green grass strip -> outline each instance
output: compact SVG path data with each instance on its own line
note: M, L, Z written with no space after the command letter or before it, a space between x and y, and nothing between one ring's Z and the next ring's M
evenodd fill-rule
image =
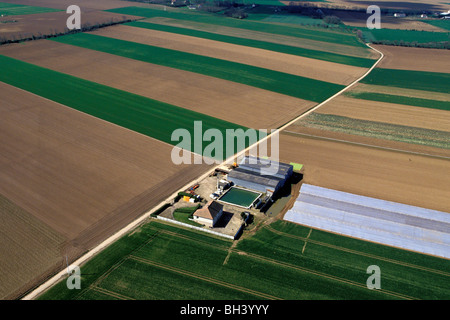
M441 131L422 128L399 125L373 121L349 118L349 117L327 114L312 113L298 122L297 124L307 127L323 130L327 130L349 134L359 135L374 138L410 143L446 149L450 149L450 132Z
M436 27L443 28L441 29L449 30L450 32L450 20L446 19L439 19L437 20L420 20L423 22L427 23Z
M123 8L112 9L106 11L122 14L127 14L149 18L158 17L164 17L185 20L189 20L216 25L243 29L295 37L325 42L335 43L352 46L363 47L367 47L353 34L327 30L322 30L317 28L296 26L292 27L254 21L249 21L226 17L219 14L207 14L187 12L177 11L172 10L168 11L147 8L135 7L125 7Z
M62 10L50 8L34 6L29 6L25 5L15 4L0 2L0 15L25 15L42 13L63 11Z
M413 106L450 111L450 101L442 101L427 99L411 97L387 94L367 92L349 92L344 94L353 98L391 103L400 104L409 106Z
M202 121L203 132L209 129L218 129L226 137L226 129L248 129L241 126L203 114L117 89L24 62L19 60L0 55L0 65L2 65L2 72L0 72L0 81L4 82L75 109L107 121L168 143L176 145L179 141L171 141L172 131L181 128L187 129L191 134L191 146L194 146L194 121Z
M169 26L147 22L136 21L125 24L130 26L167 32L179 34L228 43L278 52L326 61L355 66L369 68L374 64L375 60L338 54L303 48L257 40L243 38L224 35L208 32L185 28Z
M376 41L381 41L413 43L421 43L440 42L444 42L449 41L449 32L438 32L426 31L410 30L388 29L384 28L380 29L370 29L358 27L360 29L368 40L373 42Z
M450 86L450 73L443 73L419 71L376 68L360 82L362 83L395 87L437 92L448 93Z
M320 102L344 88L344 86L271 70L214 58L168 49L138 43L83 33L78 33L51 39L54 41L113 54L137 60L197 73L243 84L311 101Z

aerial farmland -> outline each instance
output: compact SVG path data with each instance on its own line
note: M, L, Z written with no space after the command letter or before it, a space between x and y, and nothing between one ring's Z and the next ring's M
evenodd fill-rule
M406 299L445 300L450 298L449 226L450 206L450 89L448 30L444 18L448 3L380 2L387 28L372 31L364 29L365 6L351 6L347 1L311 2L258 1L249 5L241 1L229 6L223 2L139 1L4 0L0 2L0 86L1 98L0 143L0 297L4 300L34 299L47 300L352 300ZM369 216L373 209L353 199L373 199L390 205L380 214L388 221L401 221L418 239L430 223L443 237L438 249L398 245L399 228L371 238L340 232L330 224L339 210ZM239 158L266 143L273 154L261 154L260 162L280 164L290 172L282 179L277 172L251 176L262 184L283 181L277 191L230 183L233 170L250 174ZM250 205L241 206L223 201L228 191L240 189L253 195ZM69 5L80 7L81 28L68 30ZM375 265L381 272L381 287L369 285L369 269ZM200 209L211 214L212 225L197 223L192 215ZM308 186L344 197L330 200L324 195L306 195ZM391 14L402 10L408 13L407 19L397 21ZM249 132L277 132L267 138L260 134L253 142ZM214 151L201 163L194 159L213 147ZM417 212L403 213L394 206L403 206ZM67 270L73 267L81 273L78 278ZM354 201L345 208L345 193ZM319 219L319 209L332 217ZM70 287L70 280L75 278L80 286ZM173 160L183 154L182 162Z

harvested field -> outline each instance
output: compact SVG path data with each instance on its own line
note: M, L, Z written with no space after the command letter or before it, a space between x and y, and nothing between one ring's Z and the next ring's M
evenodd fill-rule
M325 52L321 50L315 50L297 47L299 46L289 45L266 41L244 38L236 36L230 36L217 33L197 30L190 28L177 27L163 24L153 23L148 20L128 22L126 25L136 27L167 32L204 39L223 42L247 47L273 51L281 53L319 60L360 67L369 68L374 64L374 59L371 59L338 54L329 52Z
M191 21L162 17L155 17L140 21L146 22L147 21L152 23L183 28L187 28L224 35L249 39L271 42L279 44L314 50L339 54L357 57L376 59L378 54L366 48L350 46L337 43L332 43L303 38L301 39L291 36L280 34L273 34L257 30L249 30L236 27L230 27L198 22L199 21Z
M439 148L421 144L384 139L378 137L374 137L368 134L363 133L359 134L354 133L354 129L352 133L347 132L332 130L329 127L327 130L303 126L294 125L288 128L290 129L285 131L287 133L312 138L326 140L345 142L352 144L367 146L372 146L376 148L387 149L436 156L440 156L450 158L450 149ZM440 143L443 144L442 137L441 138Z
M280 25L269 23L257 22L249 20L245 20L229 18L224 15L217 15L213 16L209 14L192 12L174 9L175 10L167 10L167 8L157 10L149 8L135 7L128 7L109 10L111 12L140 16L149 18L160 17L183 20L189 23L189 19L210 25L222 26L242 29L251 31L255 31L278 35L286 35L294 37L298 40L302 39L329 43L330 44L339 44L352 47L361 48L366 48L365 44L358 39L355 34L339 30L326 30L318 28L313 28L301 26L294 26Z
M397 46L373 45L374 48L381 51L385 56L384 58L377 67L389 69L398 69L422 71L435 72L445 72L445 65L448 65L450 58L450 54L449 50L417 48L401 47Z
M0 18L1 27L0 30L0 41L9 40L15 41L13 40L27 39L33 37L40 37L43 35L52 35L66 32L67 28L66 24L69 16L65 11L59 11L57 12L53 12L16 16L8 16ZM82 27L106 23L124 21L131 19L135 19L135 17L107 12L101 11L82 11ZM15 22L1 23L1 21L10 21L12 20Z
M95 34L107 37L129 41L181 51L215 58L222 59L269 69L292 74L328 82L347 85L365 73L367 69L308 58L285 54L276 52L215 41L154 30L133 27L124 25L98 30Z
M269 128L276 128L287 122L295 116L312 107L315 103L236 83L189 72L143 62L101 52L45 40L40 40L22 44L3 46L0 50L0 54L21 60L115 88L202 113L235 123L258 129Z
M332 114L349 117L356 119L367 120L414 127L436 130L446 131L450 131L450 118L447 111L409 106L398 104L375 101L355 99L350 97L340 96L327 103L316 111L317 113L328 114Z
M0 83L2 94L2 116L0 120L1 151L0 164L0 194L43 223L50 230L68 242L59 249L62 254L69 254L69 262L142 214L160 202L187 183L207 170L207 166L175 166L170 159L171 146L50 101L6 84ZM17 267L27 264L29 258L25 254L11 258L15 261L9 265ZM12 236L11 243L17 242L21 233L17 232ZM30 277L36 279L44 275L36 270ZM28 227L24 224L16 226L17 230ZM45 275L57 270L45 269ZM8 288L9 292L19 289L19 285L15 288ZM31 253L37 247L29 247ZM2 278L11 273L2 273Z
M189 110L134 94L75 77L4 56L0 55L0 60L4 65L0 77L2 81L67 106L109 122L173 145L177 144L178 140L171 135L180 128L188 131L190 138L189 144L184 143L184 149L190 150L194 144L193 134L195 121L200 121L203 130L213 129L218 130L224 135L227 129L246 129L235 124ZM242 130L238 135L244 134ZM223 158L219 154L217 158Z
M448 177L442 172L450 172L450 161L436 158L368 147L341 142L325 140L319 138L301 137L294 134L282 133L280 137L280 160L286 162L295 162L304 164L304 183L310 184L342 191L441 211L450 212L450 194L448 188Z
M168 67L201 74L263 89L302 99L318 102L322 101L344 88L344 86L336 84L262 68L221 59L212 58L179 51L122 40L100 36L92 33L77 33L52 39L54 41L82 47L154 64L162 65Z
M354 56L375 58L376 54L367 49L363 43L358 40L354 34L343 32L331 32L319 28L303 27L290 27L254 21L246 20L231 19L224 16L212 16L208 14L197 12L180 10L176 8L167 7L163 9L161 6L143 8L133 7L112 9L107 11L123 14L147 17L149 22L162 24L208 32L218 33L218 34L271 42L279 43L322 51Z
M71 5L78 5L83 10L104 10L116 8L129 6L129 2L125 1L117 0L97 0L93 1L71 0L39 0L39 6L64 10ZM3 0L0 2L28 5L32 6L36 5L36 0Z
M370 120L362 120L351 117L340 116L331 114L312 113L296 123L304 127L322 130L326 132L330 131L385 140L389 140L426 146L450 150L450 132L431 129L426 129L402 125L390 124L383 122L378 122Z
M40 275L61 262L63 245L65 241L65 238L40 221L35 217L7 199L0 194L0 217L1 221L0 226L0 255L2 258L0 261L0 299L9 299L22 290L31 285L37 280L35 275Z
M360 83L344 94L325 104L313 114L305 118L299 123L290 127L289 131L296 132L307 135L347 141L414 152L449 157L448 142L448 136L450 125L447 114L449 109L448 76L439 66L445 65L447 53L442 50L429 49L430 54L436 57L435 61L426 58L427 49L406 48L385 46L374 46L379 50L387 54L381 62L381 66L395 66L395 68L377 68Z
M3 17L3 15L7 16L22 15L35 14L40 13L51 12L60 11L56 9L34 6L29 6L17 4L13 4L2 2L0 2L0 12Z

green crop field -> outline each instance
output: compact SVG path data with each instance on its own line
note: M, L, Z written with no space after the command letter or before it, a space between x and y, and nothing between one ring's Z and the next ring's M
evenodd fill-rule
M450 32L450 22L448 19L430 20L424 19L426 20L421 20L421 21L437 27L441 28L445 30L449 30Z
M450 38L448 32L439 32L425 31L411 30L389 29L385 28L379 29L374 29L370 30L366 28L359 28L363 33L364 37L369 41L373 42L378 41L384 41L394 43L394 42L398 43L402 42L407 43L417 43L444 42L448 42Z
M449 261L315 230L283 221L278 221L262 229L252 236L244 238L233 249L231 240L223 240L207 234L170 225L153 220L118 240L81 267L81 290L68 290L64 279L41 296L42 300L59 299L217 299L409 299L446 299L450 293L448 282ZM378 265L381 270L381 290L370 290L366 288L367 268L371 265Z
M287 24L302 25L327 25L322 19L317 19L307 16L296 14L284 14L280 13L276 14L266 13L267 14L262 13L262 14L255 13L254 15L251 11L249 17L245 19L264 22Z
M127 41L83 33L79 33L51 39L55 41L113 54L133 59L206 75L256 87L307 100L318 102L322 101L344 88L344 86L285 73L244 64L168 49Z
M450 86L450 73L443 73L419 71L403 70L375 68L370 74L361 81L361 83L396 87L436 92L448 93Z
M171 144L178 144L178 141L171 141L172 131L181 128L187 129L191 134L192 141L190 146L194 146L194 121L202 121L202 129L205 131L209 129L218 129L223 133L223 137L228 137L226 129L248 129L232 123L172 105L82 79L0 55L0 62L2 69L0 76L1 81L28 91L91 115L132 130Z
M385 102L398 104L436 109L445 110L450 111L450 101L443 101L410 97L398 95L385 94L381 93L367 92L348 92L344 95L359 99L369 100L376 101Z
M188 28L184 28L146 22L136 21L125 24L130 26L180 34L190 36L240 45L250 47L268 50L310 58L338 63L343 64L362 67L369 68L374 64L375 60L332 53L322 51L303 48L264 41L243 38L224 35L216 33L201 31Z
M294 37L339 44L360 47L365 47L365 44L360 41L354 34L341 31L324 30L316 27L300 26L287 26L248 20L249 21L225 17L220 14L207 14L169 10L167 11L147 8L133 7L125 7L116 9L106 10L115 13L132 15L150 18L157 17L163 17L184 20L189 20L221 26L239 28L249 30Z
M25 5L15 4L0 2L0 15L25 15L42 13L53 12L61 11L61 10L50 8L34 6L29 6Z

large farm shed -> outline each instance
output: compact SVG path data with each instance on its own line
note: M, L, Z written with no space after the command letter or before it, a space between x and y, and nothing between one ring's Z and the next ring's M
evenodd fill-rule
M265 193L271 196L284 186L285 183L293 173L293 166L288 164L273 161L273 160L264 159L247 156L243 158L238 167L230 172L227 179L235 184L235 185ZM277 168L276 172L270 172L270 168Z
M438 211L352 194L311 185L303 184L299 196L291 210L286 213L285 220L319 229L392 246L450 259L450 213Z

